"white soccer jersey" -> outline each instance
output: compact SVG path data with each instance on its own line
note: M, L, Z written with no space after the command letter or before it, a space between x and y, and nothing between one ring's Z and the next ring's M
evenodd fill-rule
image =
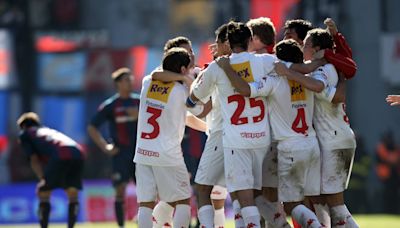
M315 132L312 126L312 122L314 105L314 94L298 83L287 79L286 77L280 76L271 76L266 77L261 81L250 83L251 97L266 96L268 97L268 102L270 110L270 118L272 130L274 136L274 140L280 141L294 137L315 136Z
M332 64L327 64L310 73L313 78L324 78L325 89L321 92L316 94L315 109L313 122L321 146L332 149L337 149L354 148L356 145L354 133L350 127L345 111L345 103L333 104L331 102L336 91L335 87L336 87L338 80L338 76L336 70Z
M213 61L202 73L200 80L193 87L193 93L197 98L202 99L210 96L216 89L218 100L221 106L221 112L223 120L223 143L224 147L243 149L252 149L266 147L270 142L270 133L267 115L268 111L265 98L248 98L243 96L236 92L222 69ZM257 55L246 52L235 53L230 56L230 61L232 66L241 77L248 82L258 81L273 70L276 57L269 55Z
M137 142L134 162L146 165L161 166L176 166L182 164L183 160L181 145L184 133L186 117L186 109L185 102L188 95L187 88L178 82L165 83L158 81L152 81L150 76L146 76L143 80L140 98L140 102L137 135Z
M210 112L208 114L205 119L206 119L207 131L206 133L208 136L212 133L210 132L214 132L222 130L222 121L221 110L220 106L219 101L217 98L217 92L215 89L214 91L210 98L212 102L212 108Z

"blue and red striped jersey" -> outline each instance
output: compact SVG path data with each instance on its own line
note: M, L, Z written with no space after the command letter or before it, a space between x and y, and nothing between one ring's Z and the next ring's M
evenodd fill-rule
M128 111L130 108L139 109L139 95L134 93L133 92L129 98L122 98L117 94L111 97L102 103L99 107L97 112L91 121L91 125L95 126L96 128L100 127L104 123L108 121L109 133L114 144L118 147L133 148L134 150L136 143L137 117L130 116Z

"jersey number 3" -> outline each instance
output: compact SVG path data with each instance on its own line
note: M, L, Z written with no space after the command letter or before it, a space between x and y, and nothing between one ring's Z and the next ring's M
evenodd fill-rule
M147 107L146 111L151 114L152 114L149 118L147 122L148 123L153 126L153 131L149 133L142 132L141 134L141 138L146 139L153 139L157 137L159 135L160 131L160 127L158 122L157 121L157 117L158 119L161 115L162 110L151 107Z
M236 125L248 124L248 117L240 117L245 108L246 101L244 97L240 95L236 94L228 97L228 103L237 102L238 105L236 109L231 118L231 124ZM256 100L255 98L251 98L249 99L250 103L250 108L254 108L258 107L260 110L260 115L252 117L254 124L263 120L265 116L265 108L264 104L262 100Z

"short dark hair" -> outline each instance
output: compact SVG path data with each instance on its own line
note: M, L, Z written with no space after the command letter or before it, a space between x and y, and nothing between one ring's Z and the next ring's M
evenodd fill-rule
M258 18L249 20L246 24L251 30L253 35L257 35L260 39L263 44L267 45L271 45L275 43L275 36L276 34L274 26L270 18L264 17L260 17Z
M115 83L116 82L119 81L123 76L127 76L131 75L131 70L125 67L124 68L120 68L113 72L111 76L111 77Z
M304 40L309 30L313 29L311 22L301 19L295 19L293 20L287 20L285 23L284 29L294 29L299 39Z
M188 67L191 61L189 53L183 48L175 47L169 50L165 53L163 58L162 65L163 69L177 73L181 73L181 66Z
M227 32L228 26L226 23L222 25L215 30L216 39L222 43L225 43L223 42L227 41Z
M40 119L38 115L36 113L32 112L26 112L28 113L24 113L18 118L17 123L17 125L21 128L25 127L40 126Z
M252 36L251 31L244 23L232 21L228 23L227 34L228 39L230 46L231 49L233 50L234 47L240 47L246 50L247 50L249 41L250 40Z
M183 44L187 44L191 45L191 41L187 38L182 36L178 36L178 37L173 38L167 41L164 46L164 53L171 49L172 48L176 47L180 47Z
M318 28L310 30L307 34L307 36L310 36L312 41L313 47L319 46L321 50L322 49L333 49L334 42L332 37L327 30L319 28Z
M288 40L283 40L276 44L275 49L276 56L281 60L294 63L302 63L303 61L303 53L300 44L293 39L286 39Z

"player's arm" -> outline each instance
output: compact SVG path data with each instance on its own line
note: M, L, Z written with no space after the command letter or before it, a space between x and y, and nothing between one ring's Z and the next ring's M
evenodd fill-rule
M113 145L114 144L109 144L104 138L98 129L99 126L104 123L107 119L108 112L112 111L110 107L107 105L102 104L99 109L98 111L92 119L90 124L88 125L87 130L88 134L90 137L99 148L105 153L110 155L114 155L118 153L118 148Z
M188 108L192 108L200 101L204 101L204 99L209 98L215 88L216 79L215 74L215 72L211 72L216 68L210 65L209 67L204 70L200 72L199 76L195 79L190 88L190 93L188 99L187 97L186 105Z
M392 106L400 105L400 95L388 95L386 98L386 102L390 104Z
M290 67L291 70L296 71L302 74L307 74L312 72L317 69L317 68L326 64L328 62L324 59L317 59L310 62L304 63L293 63Z
M198 118L190 113L189 112L186 116L186 126L187 126L193 129L198 131L205 132L207 130L207 126L205 122L202 120Z
M324 23L327 27L327 31L330 33L333 38L336 48L336 52L341 54L346 57L351 58L352 58L352 51L350 47L342 34L338 32L338 29L335 22L334 22L332 18L328 18L326 19L325 19Z
M250 87L248 83L240 77L230 64L230 60L229 58L224 56L217 59L216 62L221 69L223 69L223 70L231 83L232 87L234 87L238 93L239 93L244 96L249 97L251 93Z
M44 176L43 169L38 156L37 154L32 154L30 157L30 164L33 171L39 180L45 179L44 178Z
M325 88L325 84L321 81L308 76L306 76L298 72L293 70L286 67L286 65L278 61L275 65L275 70L277 74L286 76L289 80L292 80L297 82L302 85L306 88L317 93L321 92Z
M155 69L151 74L151 78L154 80L162 81L163 82L182 81L183 81L189 88L193 81L190 77L177 73L161 69Z
M334 94L332 101L330 102L336 104L338 103L342 103L346 101L346 80L343 74L341 73L339 73L339 78L338 83L336 87L335 96Z

